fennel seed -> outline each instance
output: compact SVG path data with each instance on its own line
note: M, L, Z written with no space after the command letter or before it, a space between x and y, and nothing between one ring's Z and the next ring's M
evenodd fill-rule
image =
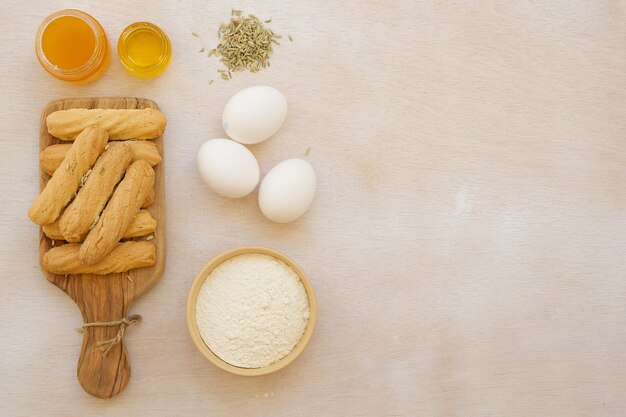
M252 13L243 17L243 13L232 9L230 22L220 24L218 35L219 42L214 53L230 72L245 71L256 72L269 66L269 58L272 52L272 43L279 44L276 40L282 37L268 28ZM221 78L226 80L232 78L232 73L225 77L221 71ZM271 18L264 22L271 22Z

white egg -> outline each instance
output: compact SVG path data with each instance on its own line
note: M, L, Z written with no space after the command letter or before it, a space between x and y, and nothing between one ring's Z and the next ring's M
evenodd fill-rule
M252 153L245 146L229 139L218 138L206 141L198 151L197 160L198 169L205 183L214 191L222 196L232 198L241 198L253 191L259 181L260 173L258 162Z
M259 206L264 215L269 219L278 223L286 223L296 220L305 213L311 204L314 197L316 185L316 176L314 170L307 161L295 158L283 161L275 166L267 173L262 182L259 191Z
M254 86L242 90L235 94L228 102L223 112L223 128L229 137L243 144L256 144L269 138L279 130L286 118L287 102L283 94L275 88L267 86Z

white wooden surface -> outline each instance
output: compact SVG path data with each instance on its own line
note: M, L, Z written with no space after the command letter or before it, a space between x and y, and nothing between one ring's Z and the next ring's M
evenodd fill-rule
M471 2L454 6L448 2L334 1L287 2L161 1L0 1L0 188L2 199L0 258L0 415L5 416L253 416L626 416L626 77L626 3L618 1L508 2ZM72 330L81 324L78 312L66 295L45 281L37 263L37 228L27 220L27 209L37 192L37 129L40 110L50 99L95 95L134 95L155 99L170 119L166 136L168 265L162 282L133 307L146 321L126 335L133 372L127 391L111 401L95 400L82 392L74 376L81 337ZM267 245L291 255L309 274L317 291L320 313L318 329L306 353L289 368L273 376L251 379L231 376L209 365L193 347L185 326L185 301L192 279L210 257L238 245ZM263 219L252 196L236 202L219 198L206 189L195 169L195 152L204 140L223 135L219 119L226 100L241 88L257 84L270 84L285 92L290 105L287 123L276 137L254 149L264 173L283 158L303 157L306 149L320 179L317 197L305 219L281 227ZM114 44L122 28L133 21L146 20L159 24L171 37L174 53L170 69L158 79L140 80L125 73L116 59L102 80L88 86L72 86L47 77L36 61L32 42L39 22L50 12L67 7L84 9L100 20ZM295 39L278 47L270 70L224 82L215 76L216 63L197 53L201 46L213 46L217 24L228 17L231 5L272 19L272 28ZM206 43L191 36L191 30L201 33Z

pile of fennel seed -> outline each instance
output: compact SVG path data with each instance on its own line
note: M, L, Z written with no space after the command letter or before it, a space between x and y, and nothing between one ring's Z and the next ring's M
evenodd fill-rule
M215 48L208 51L208 56L217 56L226 68L218 70L222 79L227 80L232 78L232 72L245 71L256 72L271 65L269 59L273 51L272 44L279 45L278 39L282 37L263 25L270 23L271 19L262 22L255 16L251 14L244 16L242 11L233 10L228 24L221 23L217 34L219 42ZM200 53L204 52L206 48L201 48Z

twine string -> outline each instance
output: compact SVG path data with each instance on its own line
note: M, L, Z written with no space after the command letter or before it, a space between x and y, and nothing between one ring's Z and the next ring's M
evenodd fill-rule
M107 355L113 347L121 342L127 328L131 326L141 323L142 317L139 315L132 315L127 318L123 318L119 320L107 322L98 322L84 323L81 328L75 329L82 334L86 328L95 327L106 327L119 326L119 329L116 335L112 338L98 342L97 345L98 349L102 352L103 356Z

